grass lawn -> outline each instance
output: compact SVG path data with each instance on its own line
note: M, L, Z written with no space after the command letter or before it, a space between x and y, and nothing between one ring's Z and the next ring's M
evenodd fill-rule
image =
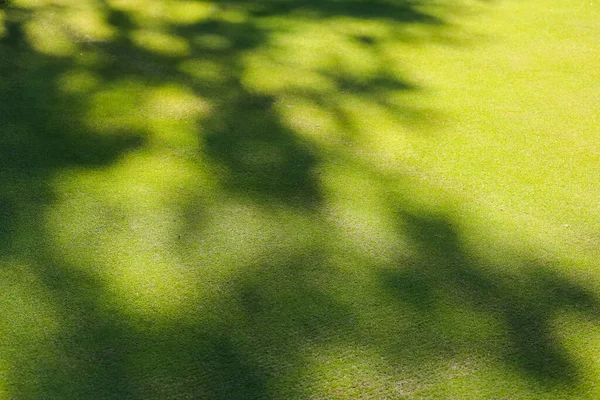
M359 0L0 0L0 400L25 399L600 399L600 95L600 3L594 1Z

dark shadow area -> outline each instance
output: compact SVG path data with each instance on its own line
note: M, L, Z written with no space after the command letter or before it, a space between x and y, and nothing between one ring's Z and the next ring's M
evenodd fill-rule
M271 98L247 95L240 97L218 116L219 121L210 121L214 125L214 129L209 129L206 138L208 153L218 165L222 165L221 175L224 184L229 191L235 192L242 196L249 196L255 200L272 200L288 204L295 204L299 206L309 206L317 204L320 194L312 172L318 161L307 144L300 143L294 133L282 125L275 110Z
M50 340L46 342L37 354L24 354L19 357L24 366L14 366L10 381L21 384L14 393L19 398L30 399L46 397L71 399L82 398L98 399L119 398L131 398L132 394L127 367L128 356L136 346L136 342L119 309L111 306L103 284L85 273L77 272L77 267L63 263L57 263L50 257L39 254L36 272L46 294L45 303L54 305L59 312L57 316L61 328Z
M320 196L314 172L320 157L318 150L303 142L284 122L275 105L284 95L297 95L313 102L338 120L350 141L357 128L349 121L348 112L335 102L335 95L342 93L367 99L396 116L399 121L412 123L433 120L431 113L395 103L389 99L389 94L418 89L417 85L388 71L389 67L377 48L362 50L382 63L370 77L351 76L343 70L350 67L342 54L331 55L342 68L336 73L319 70L313 71L335 83L335 89L322 90L285 88L271 94L256 93L243 82L247 69L243 59L249 52L270 46L274 34L286 31L285 26L275 28L265 27L263 21L275 15L286 16L297 8L307 12L310 19L332 17L381 18L399 26L405 23L444 26L443 21L419 9L423 4L401 1L393 1L376 3L360 1L340 2L297 2L293 1L255 2L215 2L214 16L190 25L173 25L168 31L178 37L188 38L191 46L187 57L163 56L136 45L130 37L137 27L134 16L105 4L107 19L119 32L117 39L109 42L94 44L92 48L106 56L107 62L96 71L106 80L141 79L151 84L176 83L189 87L212 104L211 116L200 124L201 140L205 143L207 155L213 160L226 189L255 201L311 207L318 203ZM198 69L209 68L207 72L198 71L192 76L181 69L181 60L192 59L199 65ZM237 20L222 19L220 14L234 11L247 17ZM358 37L358 42L369 47L375 46L379 39L371 38L367 41ZM281 62L273 58L272 63L276 67ZM272 72L267 70L263 72L267 78ZM300 69L290 64L291 71Z
M440 303L452 303L456 299L469 310L480 310L491 316L504 330L499 334L506 337L506 345L502 352L506 362L519 368L537 381L547 384L565 384L572 385L578 383L580 371L577 363L562 346L558 337L554 335L553 319L561 311L568 310L582 312L596 320L600 314L600 304L594 294L557 274L551 266L521 258L517 269L508 259L506 266L490 265L469 254L462 244L457 231L449 220L444 217L409 214L403 213L401 220L419 250L419 257L403 263L397 271L386 271L382 276L386 286L394 293L401 302L409 304L421 313L434 313ZM514 269L512 273L505 271L509 268Z
M420 2L401 0L379 0L375 1L359 0L328 0L322 1L310 0L306 1L286 0L271 0L263 2L249 2L230 0L217 2L224 7L247 7L251 14L257 17L276 16L283 14L296 13L305 14L310 17L322 18L343 17L355 17L363 19L389 19L399 23L416 23L436 25L440 25L444 23L441 19L420 9L428 1Z
M0 230L2 237L1 247L6 249L16 231L20 218L31 218L28 224L37 225L35 220L52 199L52 192L47 183L58 170L73 167L94 168L108 165L125 153L138 148L143 144L144 136L139 132L122 131L108 136L102 136L86 127L83 121L85 98L65 95L57 86L60 75L73 67L72 61L41 54L32 47L23 30L28 17L28 12L8 7L5 25L6 33L0 40L0 158L0 205Z

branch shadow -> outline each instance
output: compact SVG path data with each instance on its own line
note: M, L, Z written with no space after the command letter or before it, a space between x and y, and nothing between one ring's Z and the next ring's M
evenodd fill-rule
M346 59L330 57L339 70L309 69L277 57L277 35L289 28L269 25L270 19L295 15L312 21L345 18L437 27L446 25L442 17L424 11L425 1L233 1L215 2L215 13L197 23L161 26L168 34L185 39L190 48L185 55L158 52L136 43L140 11L127 11L99 1L103 16L116 33L113 39L79 42L82 53L96 55L98 62L79 61L78 55L52 56L37 49L25 29L35 11L9 7L5 34L0 40L0 122L0 261L21 274L21 263L11 267L15 258L31 266L44 303L53 308L58 329L32 348L45 352L13 355L9 363L10 394L20 398L188 398L245 399L308 398L320 390L310 386L326 363L318 360L323 349L340 348L377 355L387 369L421 370L438 357L451 357L454 345L469 347L469 340L457 339L439 320L439 303L449 299L471 312L482 310L498 322L504 361L540 382L577 385L581 369L555 336L551 321L557 312L571 307L598 318L598 302L594 295L552 271L556 269L536 261L520 260L524 275L517 278L495 272L503 268L474 259L459 241L459 229L447 218L399 211L400 226L392 233L398 238L406 236L416 244L417 252L413 259L385 260L374 256L367 262L346 259L332 250L336 237L323 217L329 204L319 173L332 151L310 141L281 112L283 99L294 95L327 115L341 127L341 148L362 133L339 100L341 95L358 98L401 121L424 119L422 111L390 101L386 94L420 90L419 85L392 71L378 48L380 38L369 34L348 33L342 35L358 54L371 56L380 63L365 77L343 69ZM143 151L151 140L154 128L133 128L125 122L118 127L94 130L86 123L93 92L66 93L58 87L64 74L76 68L95 74L105 88L131 80L155 87L173 84L185 87L211 105L208 117L194 122L201 150L192 159L202 158L218 182L219 195L268 212L278 221L275 207L311 217L311 227L320 235L284 256L270 246L267 257L246 262L216 290L216 297L194 303L188 316L173 315L160 322L127 314L101 269L112 267L93 258L74 266L53 249L52 233L44 230L46 215L57 195L51 181L64 170L103 170L132 153ZM315 76L327 83L322 88L290 84L268 89L248 82L248 54L263 51L271 66ZM187 220L180 234L189 248L207 237L203 226L183 209L174 210L176 216ZM121 226L135 247L135 236L122 215L103 222ZM350 273L330 260L337 257L358 269ZM233 232L219 232L225 242L237 243ZM188 260L201 278L206 265ZM244 14L238 19L219 14L233 10ZM195 61L192 73L182 68L182 62ZM190 199L190 209L203 199L199 195ZM346 169L361 169L363 164L347 164ZM370 271L381 271L373 283ZM381 332L377 325L383 320L387 328ZM405 323L415 309L415 321ZM374 182L381 178L367 170ZM242 241L240 246L250 248L253 244ZM36 321L24 325L32 329Z
M258 17L275 16L297 12L306 14L316 18L349 17L357 17L363 19L389 19L399 23L416 23L432 25L441 25L445 22L438 17L419 9L420 3L403 0L392 1L388 0L367 1L363 0L339 1L334 0L326 1L316 1L274 0L258 3L251 3L232 0L218 1L224 7L240 6L248 7L251 14Z
M586 314L596 321L600 315L600 304L595 294L556 272L557 268L546 261L531 260L524 256L513 262L507 260L506 265L491 265L470 254L461 242L459 234L450 219L438 216L403 213L401 219L405 228L419 250L419 255L395 270L384 271L382 278L384 284L402 303L409 304L423 314L434 314L440 303L452 301L455 297L469 310L479 310L492 317L502 330L496 333L506 338L502 356L508 365L512 365L536 381L548 385L576 385L581 383L581 366L564 347L555 332L554 318L562 311L574 311Z
M76 96L64 95L57 86L61 75L73 67L69 61L44 55L33 48L24 31L24 24L28 17L27 13L14 12L14 18L7 18L5 35L0 40L0 73L2 80L0 87L0 186L2 190L0 197L2 208L0 220L0 230L2 237L0 248L6 252L22 216L29 215L34 219L28 223L35 226L45 207L52 203L53 195L49 182L57 171L71 167L98 168L111 164L124 154L140 148L144 142L144 136L142 132L121 131L113 135L103 136L90 129L83 123L85 112L84 101ZM6 12L13 12L10 6Z

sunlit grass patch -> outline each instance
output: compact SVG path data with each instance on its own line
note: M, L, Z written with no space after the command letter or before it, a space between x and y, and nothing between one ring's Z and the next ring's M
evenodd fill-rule
M5 17L5 12L2 10L0 10L0 39L6 34Z
M147 30L139 30L132 33L132 40L141 48L159 54L169 56L185 56L189 54L189 46L186 39L170 34L164 32Z
M74 55L78 50L78 46L73 37L68 34L63 28L57 18L59 17L54 13L49 12L45 13L41 13L27 23L27 32L31 43L34 48L44 54L55 56L61 56L65 57Z
M61 18L65 25L65 29L69 30L71 34L77 37L81 41L106 41L114 38L116 31L106 20L105 15L95 8L91 3L88 7L84 7L80 9L70 10L64 13Z
M597 166L593 155L597 153L597 141L592 140L594 113L587 109L594 101L587 96L590 85L588 78L596 75L589 60L590 41L585 41L565 47L565 41L582 40L589 28L586 22L593 14L581 18L584 29L574 28L570 19L573 15L570 7L564 19L559 5L529 19L529 8L516 12L514 2L500 8L511 23L492 25L497 38L479 50L446 49L438 51L435 61L448 68L425 68L421 70L432 86L440 88L435 99L442 108L452 111L454 124L440 127L439 133L429 138L421 153L433 165L443 166L439 173L473 195L493 204L490 209L493 214L510 213L524 228L536 226L536 234L551 233L553 245L558 245L560 234L568 244L573 234L596 231L598 203L595 199L600 189L595 182ZM430 65L432 58L424 53L423 65ZM523 34L523 28L533 35ZM581 228L573 230L573 223Z
M63 195L48 215L47 224L53 234L51 239L55 247L56 256L77 267L77 272L93 276L105 285L113 300L120 304L124 312L138 318L176 318L193 308L197 300L198 270L179 257L178 247L182 240L181 228L186 226L188 218L197 218L192 215L183 217L175 211L195 196L189 189L191 182L199 182L207 177L198 174L193 161L179 158L173 155L149 154L133 154L111 170L87 174L82 171L65 172L57 186ZM202 215L202 209L189 211ZM70 249L74 243L78 250Z
M214 11L216 7L212 2L202 1L178 0L155 1L153 0L110 0L108 3L116 9L128 12L141 24L157 24L161 25L166 24L193 24L211 15Z
M92 94L90 101L88 114L85 118L88 126L95 131L107 135L120 135L130 133L138 133L146 135L150 143L158 142L160 146L183 147L188 146L188 152L197 147L198 138L196 132L198 121L210 114L210 103L198 96L187 88L179 85L167 85L155 87L133 80L121 82L101 89Z
M292 65L287 65L280 62L277 58L272 59L268 55L264 56L254 56L247 61L247 71L243 81L247 86L255 91L263 93L271 94L299 91L319 93L323 92L328 93L336 90L336 85L335 80L324 74L319 73L318 69L311 66L305 69Z

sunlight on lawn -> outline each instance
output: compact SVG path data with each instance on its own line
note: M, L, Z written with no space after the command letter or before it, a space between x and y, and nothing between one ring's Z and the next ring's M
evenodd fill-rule
M600 302L598 272L600 214L595 104L598 9L593 6L511 2L305 1L13 0L0 15L0 121L0 299L5 317L0 323L0 398L214 398L218 399L379 398L597 398Z
M475 196L497 215L504 215L531 238L537 237L542 248L545 242L559 257L580 258L589 251L590 261L596 260L600 209L597 199L600 187L596 178L600 172L597 161L600 150L596 136L597 114L592 110L598 73L592 54L597 45L592 39L596 33L589 25L598 18L598 9L583 2L578 6L556 4L537 13L534 3L527 6L506 2L500 10L513 23L489 25L495 37L485 51L444 48L437 53L438 62L445 65L470 66L459 73L451 68L427 71L425 76L431 86L439 88L436 104L452 113L455 122L451 131L445 128L419 151L431 168L438 169L441 175ZM416 65L428 65L431 57L410 52ZM494 21L495 13L486 17ZM441 148L448 149L442 152L434 151Z
M0 11L0 39L6 35L5 16L5 12L1 10Z

